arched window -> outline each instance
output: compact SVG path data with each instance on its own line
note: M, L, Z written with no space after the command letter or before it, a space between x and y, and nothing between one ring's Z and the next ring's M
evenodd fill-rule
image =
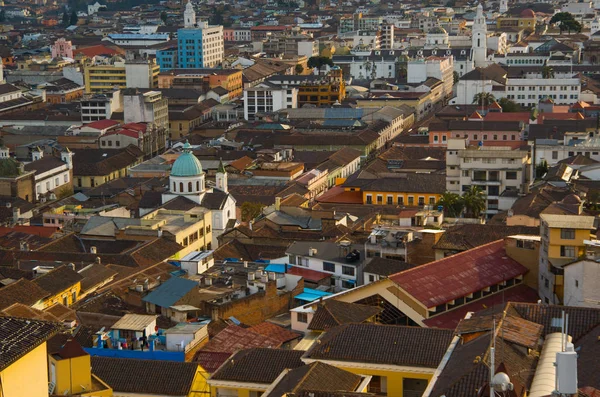
M176 192L176 184L177 183L173 182L173 192Z
M192 192L192 182L188 182L188 192Z
M184 189L184 187L183 182L180 182L180 192L183 193Z
M481 40L482 39L478 38L477 43L477 47L480 47L481 45Z
M197 191L200 191L200 183L198 180L196 183L196 187Z

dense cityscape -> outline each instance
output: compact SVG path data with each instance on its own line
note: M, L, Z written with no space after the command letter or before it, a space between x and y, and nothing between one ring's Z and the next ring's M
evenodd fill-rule
M0 0L0 397L132 397L137 396L252 397L600 397L600 0L497 1L263 0L91 0Z

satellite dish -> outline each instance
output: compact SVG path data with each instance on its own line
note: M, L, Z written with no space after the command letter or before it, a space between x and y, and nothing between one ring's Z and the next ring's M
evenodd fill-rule
M510 381L509 377L506 373L502 372L497 372L494 376L492 380L492 386L496 392L500 392L499 393L508 391L513 390L513 385Z

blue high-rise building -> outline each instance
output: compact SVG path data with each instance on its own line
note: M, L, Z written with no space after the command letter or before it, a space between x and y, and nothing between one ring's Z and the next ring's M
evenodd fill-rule
M206 23L199 23L197 27L178 29L178 64L179 68L213 68L218 66L222 63L224 51L223 30L223 26L210 26Z

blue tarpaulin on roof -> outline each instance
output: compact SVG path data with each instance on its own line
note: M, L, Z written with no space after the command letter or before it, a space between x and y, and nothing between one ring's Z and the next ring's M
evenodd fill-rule
M269 264L265 269L265 271L270 272L281 273L285 273L285 266L287 266L287 270L291 268L291 265L277 264Z
M318 290L309 288L304 288L303 293L300 294L295 296L296 299L308 302L311 302L320 299L320 298L332 295L331 293Z

